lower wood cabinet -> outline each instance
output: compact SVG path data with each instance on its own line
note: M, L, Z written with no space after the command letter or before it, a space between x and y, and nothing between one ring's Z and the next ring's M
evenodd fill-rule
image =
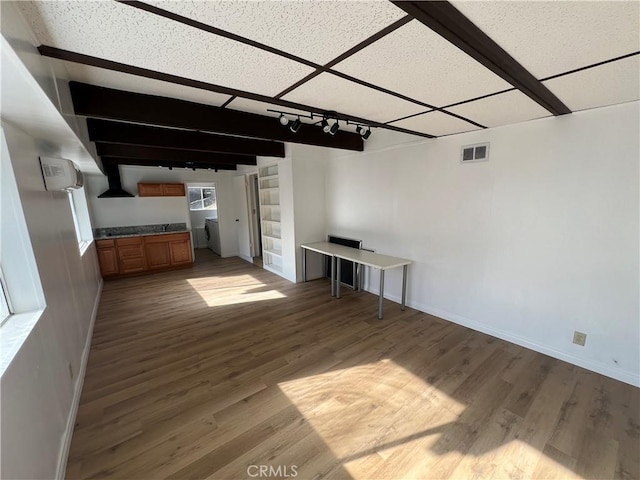
M106 278L131 274L137 274L193 264L190 233L181 233L132 237L113 239L97 240L96 244L102 276Z
M130 238L115 239L118 257L119 271L120 274L136 273L146 271L146 265L142 237L132 237Z
M171 260L172 265L180 265L187 264L192 262L191 255L192 252L190 242L182 240L183 241L173 241L169 243L170 252Z
M119 274L118 262L115 245L114 246L99 248L97 250L99 263L103 277L115 275Z
M147 259L147 265L150 270L164 268L171 266L171 259L169 247L169 243L165 242L153 243L145 244L145 251Z

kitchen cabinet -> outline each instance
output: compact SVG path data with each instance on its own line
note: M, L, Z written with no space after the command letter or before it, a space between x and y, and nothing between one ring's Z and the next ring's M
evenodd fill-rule
M114 240L100 240L96 242L97 252L100 267L103 277L107 277L115 275L119 273L115 242Z
M138 183L138 193L140 197L159 196L185 196L185 186L181 183Z
M146 270L146 265L143 244L142 237L133 237L129 238L124 238L116 239L116 247L118 258L119 273L124 274L141 272Z
M172 265L179 265L188 264L192 262L191 257L191 245L188 239L182 240L173 241L169 243L171 262Z
M145 244L145 251L147 259L147 265L150 270L164 268L171 266L171 258L169 248L169 244L166 242L158 242L154 243Z
M102 276L106 278L117 276L125 276L131 274L138 274L151 273L158 270L165 270L187 266L193 263L190 234L186 232L177 233L131 237L112 239L97 240L96 244Z

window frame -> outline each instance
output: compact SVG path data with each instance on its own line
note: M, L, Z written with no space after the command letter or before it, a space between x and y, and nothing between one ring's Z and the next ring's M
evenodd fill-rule
M79 248L80 254L83 256L93 240L91 223L88 214L88 205L86 205L86 197L84 187L71 190L67 190L74 227ZM76 196L81 194L85 204L81 207L84 211L84 215L82 217L79 209L80 205Z
M1 266L0 267L0 326L14 314L14 311L12 307L10 298L8 294L8 290L5 283L4 277Z
M189 211L198 211L217 210L217 193L215 185L213 186L187 186L187 197L188 201ZM204 205L205 198L203 193L204 189L213 191L213 205L210 207L196 208L192 208L192 203L190 197L191 190L200 190L200 199L193 202L200 202Z

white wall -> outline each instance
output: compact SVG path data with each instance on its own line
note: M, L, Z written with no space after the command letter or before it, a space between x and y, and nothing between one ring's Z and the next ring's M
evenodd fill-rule
M1 162L12 162L23 210L47 307L1 377L2 478L49 479L56 477L59 460L72 431L75 416L74 401L78 401L81 388L83 360L88 352L92 324L99 295L100 280L95 249L93 245L80 257L69 201L65 192L45 192L38 156L55 154L57 146L37 140L11 125L5 124L4 128L11 159L3 156Z
M638 102L546 119L394 147L384 147L360 154L338 153L328 164L326 189L327 229L336 234L363 239L365 246L387 254L410 258L408 302L413 307L514 342L636 385L640 384L639 321L639 106ZM459 161L461 145L491 142L489 162L461 165ZM388 272L385 291L388 297L399 300L402 272ZM571 344L574 329L588 334L585 348ZM377 290L377 275L372 274L368 284L373 292Z
M294 209L295 215L295 245L296 267L296 282L303 282L302 269L302 255L301 244L326 240L325 175L326 161L332 152L325 148L300 145L291 145L292 155ZM307 254L307 279L320 278L323 272L321 255Z
M89 175L86 180L89 206L92 216L94 228L171 223L187 223L188 228L192 228L188 207L187 197L146 197L118 198L96 198L107 189L108 185L106 176L98 175ZM166 168L148 167L120 166L120 172L123 189L137 196L137 182L215 183L218 208L222 257L237 256L237 240L234 203L233 173L217 173L201 170L176 169L170 170Z

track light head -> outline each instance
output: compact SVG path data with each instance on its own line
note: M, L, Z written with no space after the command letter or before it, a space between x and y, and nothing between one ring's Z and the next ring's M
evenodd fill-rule
M289 128L290 128L291 132L296 133L300 128L302 124L302 123L299 118L292 122Z
M329 133L330 127L330 126L326 118L323 118L321 125L322 129L324 133Z
M362 127L358 125L356 128L356 133L360 134L361 136L363 132L363 128Z
M174 167L170 166L168 168L170 171L174 169L172 168Z
M289 119L282 113L281 112L279 119L280 124L284 126L288 125L289 123Z
M329 132L327 132L331 135L335 135L339 129L339 125L337 119L336 122L329 128Z
M370 127L368 130L361 134L363 139L366 140L371 136L371 132Z

